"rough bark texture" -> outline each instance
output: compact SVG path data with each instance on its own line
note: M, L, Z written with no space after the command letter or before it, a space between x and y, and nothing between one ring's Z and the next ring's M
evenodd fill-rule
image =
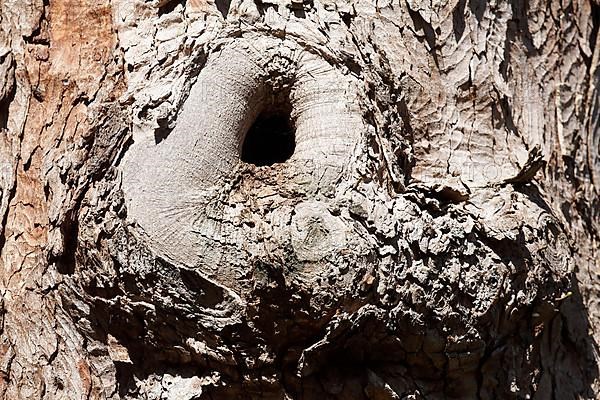
M233 0L0 0L0 379L0 397L8 399L235 399L240 398L273 399L572 399L600 397L597 345L600 335L600 147L600 4L593 0L503 1ZM295 132L295 151L288 161L260 167L240 160L244 137L260 114L288 113Z

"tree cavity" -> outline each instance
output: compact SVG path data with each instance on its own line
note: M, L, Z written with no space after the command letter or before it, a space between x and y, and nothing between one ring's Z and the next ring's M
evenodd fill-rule
M291 117L291 112L292 108L288 98L273 100L271 104L266 106L264 110L260 113L246 134L242 144L240 157L242 161L251 164L258 166L271 166L277 163L285 163L293 154L296 146L295 127Z

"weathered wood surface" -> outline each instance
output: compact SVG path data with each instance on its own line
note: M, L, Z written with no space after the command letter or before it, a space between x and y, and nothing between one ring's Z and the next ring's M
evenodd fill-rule
M505 1L328 1L181 0L0 0L0 305L0 396L9 399L154 399L233 398L354 399L523 398L546 399L593 398L600 396L598 377L600 238L600 45L600 4L593 0ZM261 168L239 160L244 136L260 113L288 111L295 127L296 149L288 161Z

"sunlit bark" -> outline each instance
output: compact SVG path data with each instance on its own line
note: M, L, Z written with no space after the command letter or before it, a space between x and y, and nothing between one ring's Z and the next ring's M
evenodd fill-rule
M0 396L9 399L163 399L228 398L285 399L463 399L512 398L561 399L598 397L597 331L599 321L600 157L599 6L595 1L423 1L379 2L146 0L0 0L0 374Z

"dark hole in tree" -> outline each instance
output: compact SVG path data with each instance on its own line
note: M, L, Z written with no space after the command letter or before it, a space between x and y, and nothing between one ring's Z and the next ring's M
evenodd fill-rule
M257 166L268 166L278 163L283 163L291 157L295 148L295 130L288 111L276 111L262 112L247 133L242 146L241 155L242 161L253 164Z

